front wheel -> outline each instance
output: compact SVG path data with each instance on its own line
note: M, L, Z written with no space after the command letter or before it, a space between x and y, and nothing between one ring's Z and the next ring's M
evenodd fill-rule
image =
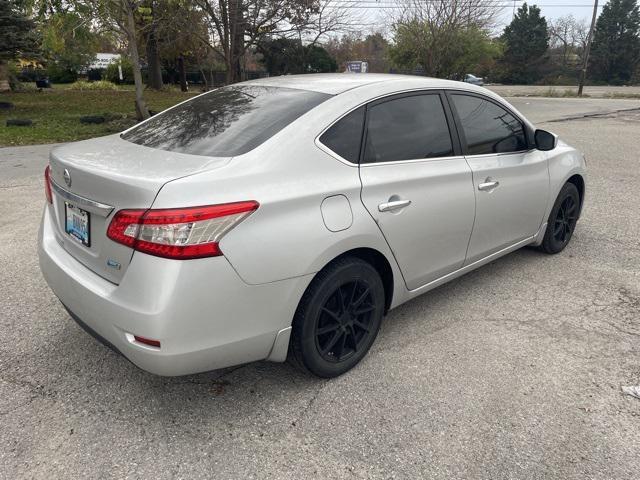
M568 244L572 236L576 226L580 207L580 198L578 190L574 184L570 183L566 183L561 190L549 215L547 227L543 241L540 247L544 252L551 254L556 254L563 250Z
M376 338L384 312L385 304L385 294L383 284L379 274L370 264L356 257L347 257L338 260L325 267L314 279L303 296L294 318L289 357L291 363L304 370L318 376L328 378L340 375L355 366L366 354Z

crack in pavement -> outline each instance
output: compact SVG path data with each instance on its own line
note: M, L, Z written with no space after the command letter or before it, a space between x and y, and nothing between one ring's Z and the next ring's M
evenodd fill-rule
M0 189L8 189L13 188L28 187L32 185L30 184L21 184L19 185L14 185L0 186Z
M300 413L291 423L290 427L295 428L306 416L324 388L329 382L325 380L319 386L313 394L307 403L302 409Z
M20 380L11 376L5 374L4 376L0 377L0 381L1 380L7 383L18 387L22 387L28 389L34 396L38 396L42 398L55 398L59 393L55 390L47 389L44 385L26 380ZM31 400L26 403L30 403Z
M557 119L546 120L539 123L556 123L582 119L587 118L595 118L604 117L609 115L621 113L626 112L640 112L640 107L636 107L632 108L620 109L615 110L605 111L590 112L582 114L564 117Z

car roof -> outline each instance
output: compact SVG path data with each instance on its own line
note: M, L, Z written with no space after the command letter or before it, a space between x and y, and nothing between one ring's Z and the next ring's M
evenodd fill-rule
M276 76L243 82L244 84L292 88L306 90L335 95L357 88L378 83L392 83L397 86L400 91L404 84L414 86L418 85L425 88L460 88L461 83L453 81L433 78L408 75L365 73L334 73L332 74L311 74Z

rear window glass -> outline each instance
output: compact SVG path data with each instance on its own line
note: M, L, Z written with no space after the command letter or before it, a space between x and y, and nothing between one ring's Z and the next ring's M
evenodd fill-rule
M159 149L197 155L216 156L231 156L240 155L252 150L296 119L330 97L328 94L296 89L262 86L239 85L221 88L200 96L153 117L148 121L121 135L123 139L137 144Z

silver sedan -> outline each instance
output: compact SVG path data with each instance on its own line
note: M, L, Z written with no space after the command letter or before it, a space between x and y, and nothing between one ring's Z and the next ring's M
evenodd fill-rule
M65 145L53 150L45 174L46 202L39 235L39 259L45 279L74 319L90 333L145 370L160 375L190 374L257 360L291 361L302 369L324 378L345 373L364 357L374 341L385 313L410 299L528 244L552 255L563 250L572 237L585 197L585 164L583 155L548 132L537 129L502 98L485 89L464 83L407 76L337 74L276 77L242 83L203 93L119 134Z

